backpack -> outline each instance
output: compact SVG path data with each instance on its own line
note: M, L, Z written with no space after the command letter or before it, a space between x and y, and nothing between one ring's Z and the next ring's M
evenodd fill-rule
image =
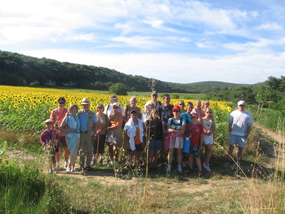
M171 118L171 122L170 126L172 129L172 125L175 125L175 131L176 129L177 131L176 126L181 126L182 128L182 122L183 120L180 116L180 123L179 124L175 124L174 122L174 118Z

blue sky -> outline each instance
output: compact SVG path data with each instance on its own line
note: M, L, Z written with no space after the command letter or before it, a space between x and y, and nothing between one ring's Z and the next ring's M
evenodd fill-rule
M10 0L1 2L0 13L0 50L15 52L40 58L44 57L61 61L106 67L128 74L138 75L170 82L187 83L205 81L219 81L251 84L264 81L270 76L280 77L285 74L285 0L246 0L230 1L226 0L206 1L184 1L148 0L144 1L126 0L83 0L79 1L71 0L49 1L24 0Z

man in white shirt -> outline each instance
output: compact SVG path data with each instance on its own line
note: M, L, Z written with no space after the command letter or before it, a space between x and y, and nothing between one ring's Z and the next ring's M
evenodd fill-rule
M240 167L243 150L244 146L245 148L246 141L249 135L251 130L251 126L253 125L252 117L250 113L246 111L245 110L245 102L242 100L238 102L238 110L233 111L230 115L228 119L229 124L230 138L229 144L228 157L227 161L225 165L226 167L230 166L230 162L232 155L235 144L236 145L237 143L239 148L238 153L238 164Z
M110 117L110 116L113 112L113 103L117 103L118 101L118 97L116 95L112 95L110 101L111 103L105 106L104 112L108 117L109 119ZM119 112L122 114L124 111L123 107L120 105L119 108Z

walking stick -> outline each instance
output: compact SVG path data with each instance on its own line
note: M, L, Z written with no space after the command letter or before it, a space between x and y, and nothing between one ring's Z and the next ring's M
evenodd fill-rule
M99 145L100 135L98 135L97 145L97 149L95 162L97 165L98 157L99 149Z

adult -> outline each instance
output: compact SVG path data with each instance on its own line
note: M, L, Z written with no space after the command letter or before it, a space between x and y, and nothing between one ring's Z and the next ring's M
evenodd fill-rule
M204 133L203 138L204 143L205 147L205 161L203 165L203 166L207 171L211 171L209 162L211 157L213 153L213 148L212 148L214 137L213 139L213 134L216 130L216 127L213 115L213 112L211 108L206 108L205 111L206 116L204 117L203 118L202 124Z
M91 164L91 166L95 164L98 159L96 160L96 156L98 158L98 153L100 156L99 163L102 164L103 164L103 157L105 145L107 131L109 124L109 120L106 114L104 114L104 106L101 102L97 105L97 109L96 118L97 116L96 132L95 132L97 136L93 145L93 156ZM99 140L99 146L98 143L98 138ZM98 147L98 152L97 150Z
M184 110L185 104L183 100L180 100L178 103L179 106L181 110L181 114L187 111Z
M65 161L64 168L66 169L68 165L68 147L66 143L66 138L65 140L66 133L64 132L59 131L60 126L67 112L67 108L65 108L65 105L66 101L64 97L59 97L58 100L57 105L58 103L58 108L55 109L51 112L50 117L51 121L52 119L52 124L54 127L54 129L58 131L60 139L59 145L58 152L55 153L56 165L57 170L61 169L60 168L59 161L60 163L60 151L61 145L63 149L63 153Z
M180 119L180 114L181 110L179 106L178 105L173 107L173 113L174 117L169 119L168 121L168 125L167 126L170 139L169 149L168 158L168 168L166 169L167 173L169 173L171 169L172 157L174 149L175 147L177 152L178 167L178 171L179 173L183 173L181 165L182 161L182 153L184 141L183 136L185 129L185 122L181 117Z
M137 97L131 97L130 100L130 105L125 107L125 108L122 115L123 115L124 121L126 123L127 123L131 116L131 111L134 110L137 112L137 118L142 119L142 114L140 108L136 106L137 102L138 102L136 98ZM128 144L129 146L129 141L128 136L126 132L124 132L124 145L123 147L125 152L127 152Z
M147 120L151 117L151 112L153 108L154 110L155 106L155 105L153 101L149 101L145 104L144 109L144 113L142 115L142 120L145 124Z
M72 172L76 172L75 166L75 162L77 158L77 154L79 149L80 143L80 120L77 113L78 113L78 106L75 104L71 104L68 109L68 113L67 114L63 120L60 127L60 131L63 132L67 133L66 138L66 142L68 146L70 153L71 153L69 161L68 166L66 169L66 173Z
M118 103L118 97L116 95L112 95L110 99L110 104L106 105L104 111L104 115L105 113L108 117L109 118L111 117L109 116L113 113L113 109L112 107L114 103ZM122 115L124 110L123 108L120 104L119 107L119 111Z
M83 109L78 112L78 114L80 121L80 153L79 151L80 159L80 171L84 168L85 164L85 152L87 157L86 160L86 169L89 170L91 169L92 152L93 146L92 147L93 142L96 138L96 128L97 118L94 112L90 110L90 102L88 98L83 98L81 104Z
M114 103L112 104L113 112L110 116L110 124L111 124L108 128L107 138L107 142L109 146L109 153L111 161L109 165L109 166L113 166L114 162L116 167L119 165L118 159L119 161L119 150L122 146L122 129L123 117L119 110L119 106L121 106L117 103Z
M251 126L253 125L252 117L250 113L246 111L245 110L245 101L241 100L238 103L238 109L232 112L229 117L228 120L229 125L230 137L228 155L227 161L225 165L226 167L230 166L233 150L235 145L238 144L238 160L237 162L240 167L241 163L241 162L243 150L246 144L246 140L247 140L251 130Z
M168 134L168 130L167 126L169 118L172 118L173 116L172 110L174 106L172 105L170 105L170 95L166 94L163 95L163 100L164 104L162 104L161 109L161 117L163 129L163 139L165 140ZM164 151L164 143L163 141L162 147L160 151L160 158L163 158Z
M198 118L198 123L201 124L202 124L202 118L205 116L201 110L201 102L200 100L196 100L195 103L194 108L191 112L191 114L197 114Z
M157 91L153 91L151 95L151 98L154 103L154 107L159 113L159 118L161 115L161 108L162 104L161 102L157 100L158 96L158 95Z
M209 108L210 105L209 100L204 100L203 99L201 108L202 116L205 117L206 115L206 109Z
M154 109L153 109L151 113L151 118L147 120L146 125L146 133L148 136L150 141L149 148L149 168L150 170L154 170L157 168L157 164L158 152L159 151L161 150L163 137L163 132L162 123L158 116L159 114L158 110Z

